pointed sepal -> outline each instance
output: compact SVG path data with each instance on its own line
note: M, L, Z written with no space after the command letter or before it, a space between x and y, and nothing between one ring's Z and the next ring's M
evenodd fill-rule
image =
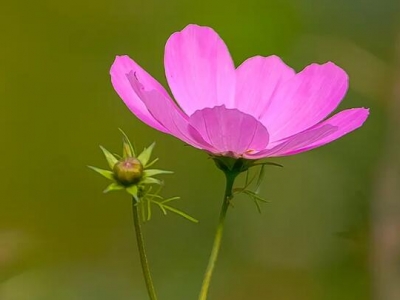
M129 139L125 133L122 129L119 129L123 136L123 158L136 157L135 151L133 146Z
M143 175L145 177L149 177L162 174L172 174L173 172L171 171L155 169L146 169L148 170L144 170Z
M150 146L146 148L141 152L137 158L141 161L144 167L148 167L148 163L150 159L151 155L155 145L155 142L153 142Z
M160 180L152 177L144 177L141 182L144 184L155 184L162 185L163 183L164 182Z
M104 147L100 146L101 149L109 165L110 169L113 169L114 165L118 162L118 159L110 152L106 149Z
M113 191L123 190L124 188L124 186L120 185L117 183L114 182L110 184L103 192L103 193L107 193Z
M113 172L95 167L91 166L89 166L87 167L93 170L101 175L106 178L112 180L114 180L114 176Z
M133 185L127 188L126 189L127 192L138 202L139 202L139 198L138 194L139 190L137 185Z

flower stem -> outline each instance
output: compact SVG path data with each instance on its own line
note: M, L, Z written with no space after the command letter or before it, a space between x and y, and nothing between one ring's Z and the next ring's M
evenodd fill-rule
M138 248L141 264L142 270L146 285L149 297L152 300L157 300L157 298L155 290L151 276L150 271L149 265L145 249L144 239L139 215L138 206L136 200L132 198L132 208L134 225L135 229Z
M205 273L202 285L200 294L198 300L206 300L211 280L220 249L224 227L224 223L226 216L226 214L230 204L230 201L233 197L232 191L234 182L237 175L237 173L229 172L225 172L226 178L226 186L224 195L223 202L215 235L211 253L209 259L208 265Z

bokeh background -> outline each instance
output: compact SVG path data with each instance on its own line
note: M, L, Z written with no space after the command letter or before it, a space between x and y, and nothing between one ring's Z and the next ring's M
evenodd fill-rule
M311 63L331 60L343 67L351 77L351 88L341 108L364 106L371 109L370 119L361 129L325 147L293 157L272 160L284 165L283 169L268 167L260 194L271 202L263 206L263 213L259 215L253 202L242 196L235 199L235 208L230 210L221 253L211 290L210 299L329 300L400 300L400 138L400 2L395 0L209 0L195 1L173 0L101 0L39 1L17 0L1 2L0 59L0 300L95 300L147 299L135 244L129 198L123 193L103 195L102 191L108 182L88 169L86 165L107 166L97 145L103 145L114 151L120 151L121 137L118 128L123 128L140 149L157 140L155 153L160 159L158 167L175 171L175 175L167 176L163 196L182 196L177 206L200 220L200 224L193 224L173 214L164 216L158 211L145 227L149 256L160 299L196 299L209 252L223 192L224 178L205 154L148 127L134 117L112 89L108 72L115 55L127 53L164 84L163 49L168 36L191 22L211 26L225 39L237 65L249 56L277 54L298 70Z

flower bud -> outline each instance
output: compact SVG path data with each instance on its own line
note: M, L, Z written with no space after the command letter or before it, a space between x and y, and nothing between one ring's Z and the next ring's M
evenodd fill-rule
M142 177L143 173L143 166L141 162L137 159L132 157L127 157L129 158L124 158L119 161L114 165L113 170L114 175L115 179L122 185L127 186L135 184L139 182Z

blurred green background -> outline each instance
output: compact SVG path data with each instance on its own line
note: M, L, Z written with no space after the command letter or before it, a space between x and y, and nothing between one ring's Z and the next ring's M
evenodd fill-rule
M259 215L253 203L245 197L236 197L234 209L230 210L221 254L211 289L210 299L329 300L400 299L400 195L399 138L400 98L400 2L395 0L268 0L221 0L217 1L151 0L104 0L37 1L17 0L2 2L0 16L0 132L1 136L0 195L0 300L147 299L134 239L129 198L122 193L101 194L108 182L88 169L86 165L107 166L97 145L103 145L114 151L120 151L121 137L117 129L122 127L140 149L157 140L154 154L160 158L158 167L175 171L174 175L166 177L165 197L181 195L178 207L198 218L201 223L193 224L175 215L162 216L158 211L145 227L149 255L160 299L196 299L210 249L223 191L224 178L205 154L148 127L134 117L115 93L110 83L108 72L115 55L128 54L165 85L162 50L169 35L190 23L212 26L225 40L237 65L249 56L277 54L298 70L311 63L331 60L343 67L350 75L351 88L341 107L370 107L371 117L360 130L323 148L296 156L272 160L284 165L283 169L269 167L260 194L270 201Z

